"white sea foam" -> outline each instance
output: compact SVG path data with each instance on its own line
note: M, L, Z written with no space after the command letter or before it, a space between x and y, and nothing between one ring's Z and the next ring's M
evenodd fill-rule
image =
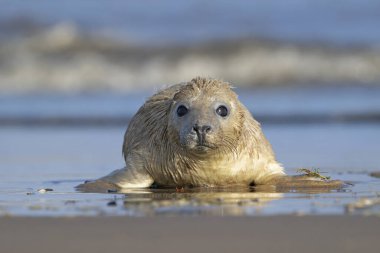
M249 39L216 41L195 45L183 46L162 46L156 47L131 44L123 40L118 40L95 35L90 36L78 31L74 25L67 23L62 23L47 29L35 32L30 36L23 36L10 39L2 38L0 42L0 90L4 92L51 91L72 92L90 90L104 90L127 91L154 87L158 88L164 85L188 80L196 76L211 76L231 81L237 86L280 85L286 84L315 82L322 83L340 82L375 83L380 81L380 50L375 48L349 48L315 45L284 43Z

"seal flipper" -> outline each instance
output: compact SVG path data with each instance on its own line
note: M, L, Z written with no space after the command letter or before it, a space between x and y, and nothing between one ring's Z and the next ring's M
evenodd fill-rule
M96 180L94 181L86 182L75 187L76 190L78 191L90 193L103 193L118 192L121 188L116 185L112 183L107 182L100 180Z
M124 188L145 188L149 187L153 184L154 180L149 174L139 171L135 169L124 167L124 168L116 170L112 172L108 175L91 182L86 183L76 186L77 190L85 192L111 192L118 191Z

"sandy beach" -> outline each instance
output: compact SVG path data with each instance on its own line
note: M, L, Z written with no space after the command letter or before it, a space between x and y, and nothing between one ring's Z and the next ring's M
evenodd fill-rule
M377 252L380 227L380 218L373 216L368 217L360 216L275 216L273 217L244 217L240 218L232 217L156 217L152 218L104 217L86 218L82 217L70 218L23 218L4 217L0 219L0 226L2 230L0 240L0 252L36 252L40 253L47 252L151 252L272 252Z

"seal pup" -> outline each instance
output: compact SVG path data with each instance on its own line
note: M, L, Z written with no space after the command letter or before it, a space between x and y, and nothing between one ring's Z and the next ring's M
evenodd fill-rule
M159 92L148 99L131 120L124 137L123 153L126 164L124 168L115 171L108 175L90 183L79 185L77 189L106 188L140 188L149 187L153 184L165 187L184 187L188 186L203 187L239 186L275 184L288 184L294 181L285 176L282 165L276 161L272 148L262 131L259 123L255 120L247 109L239 100L229 83L214 79L197 77L188 82L174 85Z

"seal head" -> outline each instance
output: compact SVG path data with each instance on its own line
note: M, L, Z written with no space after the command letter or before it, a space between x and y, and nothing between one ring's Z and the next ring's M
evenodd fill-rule
M190 153L197 155L204 155L211 154L215 152L236 152L236 148L239 140L243 118L236 94L232 92L228 84L220 81L208 82L203 79L198 79L197 81L187 84L178 92L174 95L169 117L168 127L169 135L173 138L173 142Z

